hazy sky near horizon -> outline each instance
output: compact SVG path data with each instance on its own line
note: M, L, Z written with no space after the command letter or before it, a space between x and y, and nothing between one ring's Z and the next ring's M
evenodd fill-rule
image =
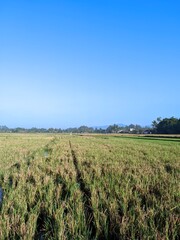
M157 117L180 117L180 4L180 0L153 0L149 1L139 0L50 0L8 0L0 2L0 125L11 127L52 127L65 128L83 125L98 126L116 123L149 125Z

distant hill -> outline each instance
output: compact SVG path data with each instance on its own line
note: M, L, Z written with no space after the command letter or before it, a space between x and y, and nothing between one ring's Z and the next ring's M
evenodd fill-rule
M94 126L91 128L96 129L101 129L105 130L106 129L111 125L115 125L114 124L110 124L110 125L98 126ZM121 123L119 124L115 124L118 125L120 127L125 127L126 125Z

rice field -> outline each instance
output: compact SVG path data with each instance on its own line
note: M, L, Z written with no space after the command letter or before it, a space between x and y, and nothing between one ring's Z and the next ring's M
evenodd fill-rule
M160 138L152 136L147 138L135 136L90 135L20 134L0 134L0 239L4 240L15 239L93 239L171 239L179 239L180 233L180 138Z

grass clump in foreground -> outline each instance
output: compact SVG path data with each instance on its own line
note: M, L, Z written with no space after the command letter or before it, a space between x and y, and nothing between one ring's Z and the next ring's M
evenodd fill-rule
M179 200L180 146L178 142L158 140L154 141L142 139L107 136L78 136L35 134L0 134L0 186L3 191L3 200L0 204L0 239L179 239L179 217L180 211Z

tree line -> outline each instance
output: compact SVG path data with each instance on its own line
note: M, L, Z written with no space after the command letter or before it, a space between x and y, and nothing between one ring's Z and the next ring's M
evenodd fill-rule
M9 128L6 126L0 126L0 132L4 133L8 132L17 133L80 133L124 133L141 134L145 133L146 134L154 133L155 134L180 134L180 119L174 117L161 119L159 116L157 119L152 122L152 126L150 127L143 127L137 124L132 124L124 126L120 126L116 124L110 125L105 129L100 128L96 128L85 126L81 126L78 128L69 128L65 129L57 128L38 128L34 127L29 129L27 128Z
M180 117L179 119L174 117L161 119L159 116L157 119L152 122L153 132L153 133L162 134L180 134Z
M73 127L75 128L60 129L62 128L47 128L49 129L43 128L36 128L34 127L29 129L27 128L19 128L21 127L15 128L9 128L5 126L0 126L0 132L7 133L5 132L20 133L80 133L78 134L83 133L143 133L144 130L148 128L141 127L140 125L136 125L132 124L122 127L121 127L116 124L112 124L114 125L109 125L106 129L89 127L87 126L80 126L79 128Z

